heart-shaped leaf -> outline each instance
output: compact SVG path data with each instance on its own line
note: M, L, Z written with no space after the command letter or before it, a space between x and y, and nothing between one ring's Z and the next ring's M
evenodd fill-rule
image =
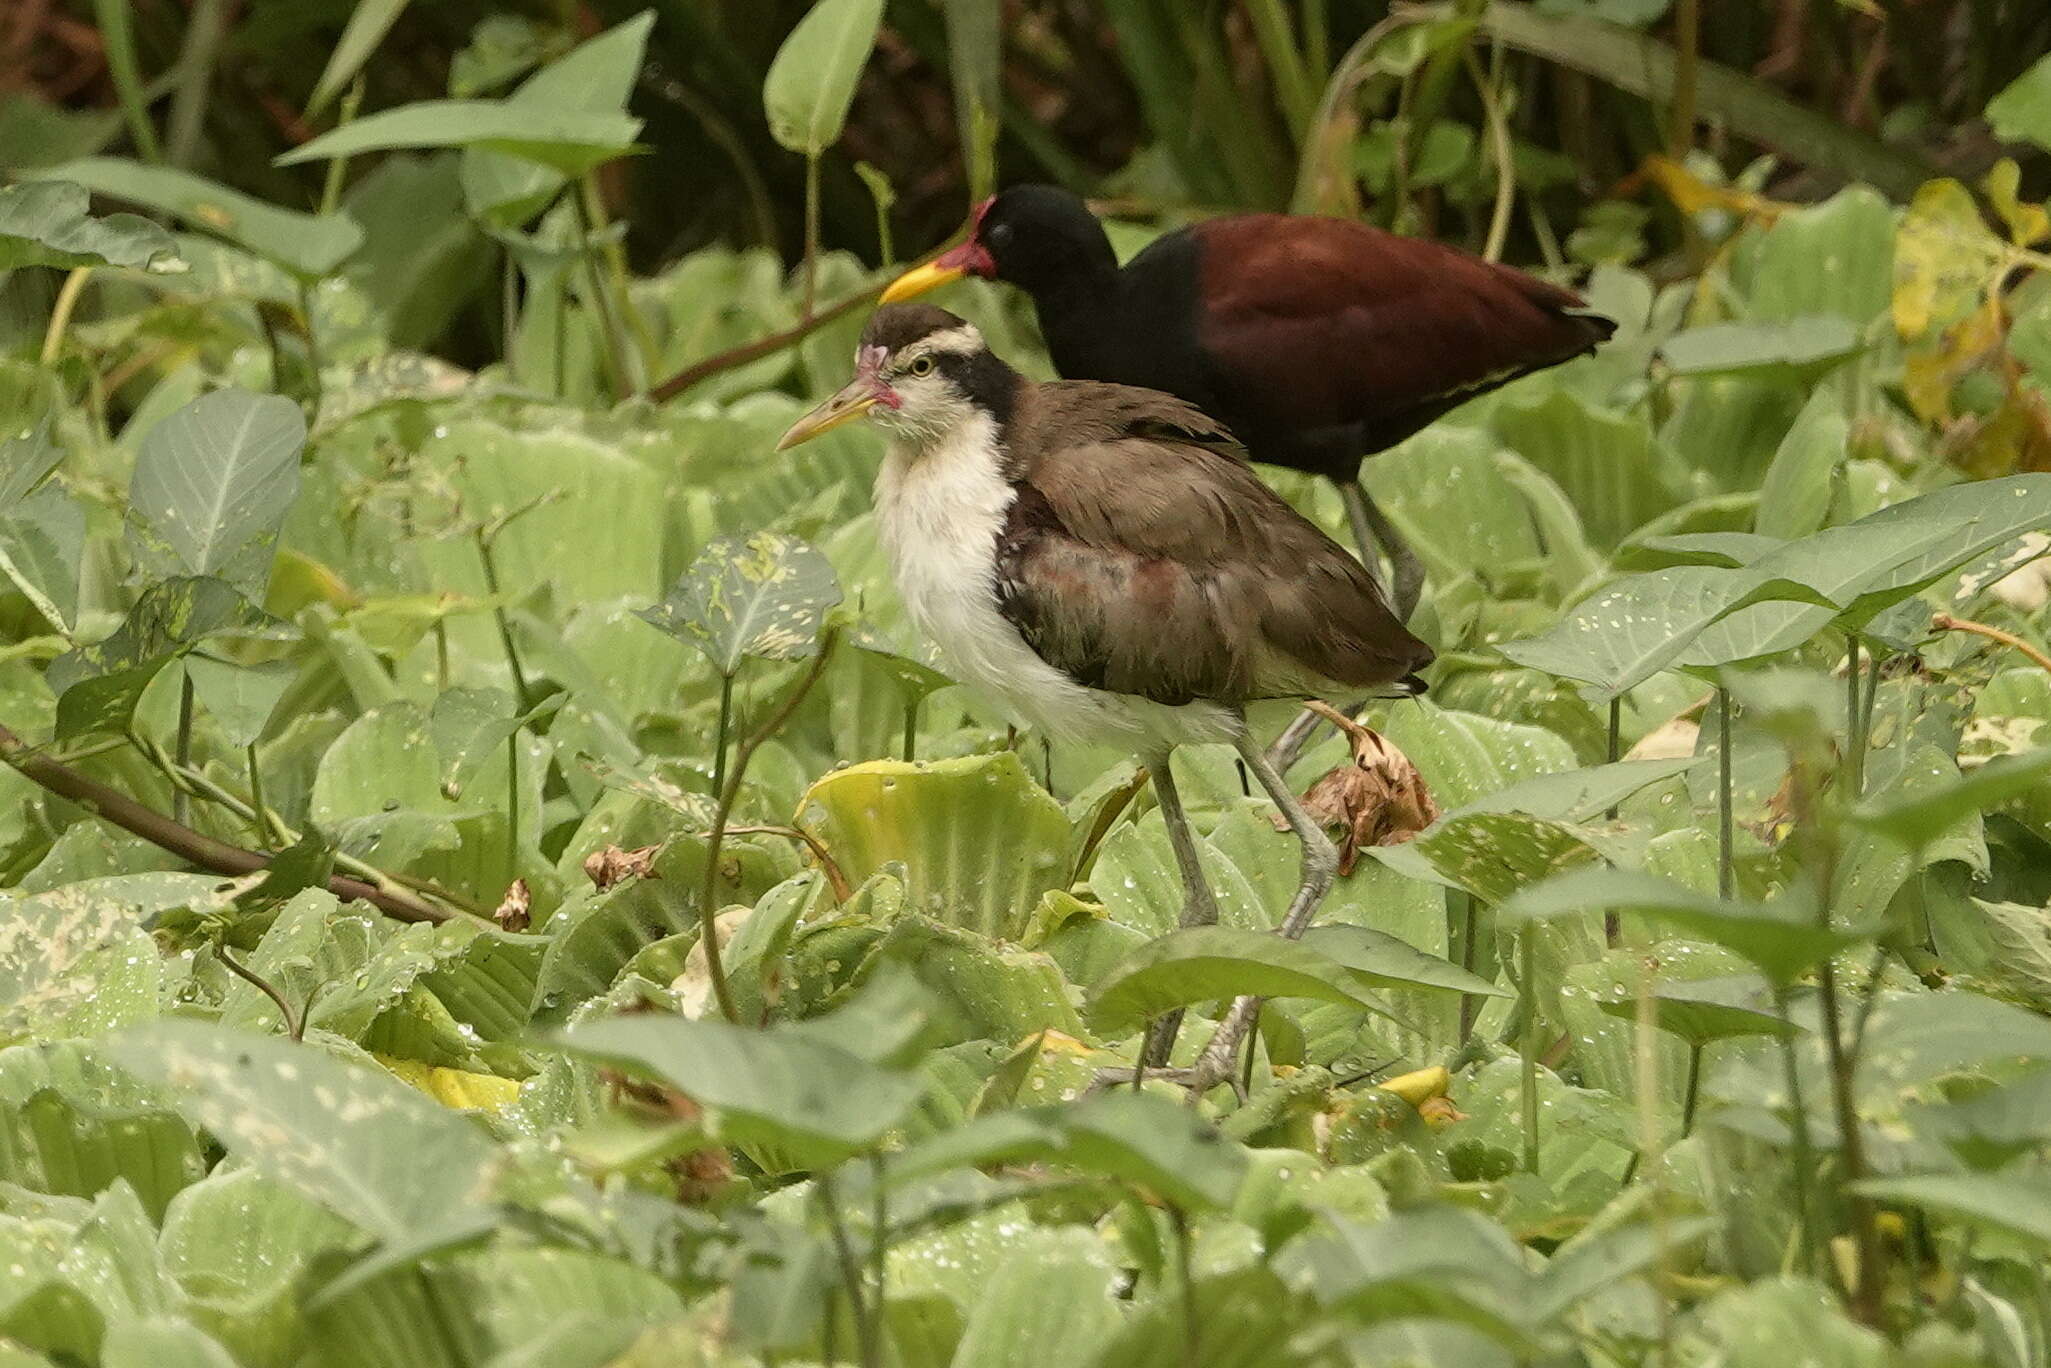
M815 157L839 140L860 74L873 48L883 9L883 0L819 0L781 44L764 81L763 100L772 134L785 149Z
M154 576L214 576L254 602L263 601L278 533L300 487L299 455L307 434L301 408L283 397L226 389L202 396L149 429L137 456L128 502L129 543L139 568Z
M722 675L732 677L746 657L789 660L813 655L826 612L841 601L841 591L830 561L802 540L772 532L760 532L748 537L722 537L707 545L659 605L637 613L643 620L701 651Z

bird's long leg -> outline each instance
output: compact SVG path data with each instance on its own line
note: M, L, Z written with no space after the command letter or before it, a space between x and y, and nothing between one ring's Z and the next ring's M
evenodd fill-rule
M1422 562L1376 504L1358 479L1339 481L1339 487L1351 526L1367 566L1381 585L1377 566L1379 554L1386 552L1390 562L1393 580L1390 603L1399 620L1407 621L1415 610L1425 578Z
M1258 744L1243 731L1236 743L1242 758L1280 809L1303 848L1302 881L1277 931L1286 939L1298 939L1308 927L1335 876L1338 864L1338 851L1313 819L1306 813ZM1257 1017L1262 999L1250 995L1237 998L1198 1058L1187 1085L1192 1102L1218 1083L1234 1077L1239 1046Z
M1146 761L1184 887L1185 899L1180 925L1186 927L1217 924L1220 911L1206 882L1194 837L1181 804L1171 769L1172 749L1163 749ZM1182 1014L1179 1010L1160 1017L1149 1031L1141 1053L1142 1068L1160 1068L1168 1059L1181 1024Z

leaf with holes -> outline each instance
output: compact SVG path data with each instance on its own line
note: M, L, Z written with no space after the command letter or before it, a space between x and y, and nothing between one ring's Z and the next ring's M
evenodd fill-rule
M732 676L746 657L793 661L813 655L827 612L841 601L841 591L830 561L808 543L779 533L761 532L748 537L722 537L706 547L658 605L636 614L652 625L699 650L723 676Z

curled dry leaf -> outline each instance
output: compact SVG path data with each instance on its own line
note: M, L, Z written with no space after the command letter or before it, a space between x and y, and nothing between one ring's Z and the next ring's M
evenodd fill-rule
M660 848L657 844L628 850L611 844L586 856L582 867L599 891L607 890L626 877L657 878L653 870L654 859Z
M1346 720L1353 755L1351 763L1336 767L1315 781L1302 797L1305 809L1319 824L1340 831L1340 875L1351 875L1362 847L1400 844L1411 839L1437 819L1439 811L1420 772L1399 748L1371 728ZM1278 829L1287 824L1277 815Z
M676 1200L689 1206L707 1203L728 1187L735 1176L731 1155L725 1147L711 1146L684 1151L663 1161L663 1167L673 1181ZM704 1119L703 1109L694 1099L679 1091L662 1085L628 1077L610 1069L601 1069L598 1074L610 1091L614 1101L653 1119L695 1125Z
M527 929L531 920L531 889L524 878L516 878L508 888L502 900L493 913L493 919L504 931L517 932Z

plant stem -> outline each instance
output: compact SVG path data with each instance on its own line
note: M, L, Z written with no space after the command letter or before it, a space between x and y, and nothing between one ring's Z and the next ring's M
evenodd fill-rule
M205 115L220 47L228 26L229 6L225 0L193 0L178 60L179 76L168 122L167 145L168 160L174 167L188 167L193 160Z
M516 707L523 710L529 706L530 698L528 685L516 644L509 617L502 600L502 589L492 549L495 534L488 534L485 528L478 528L475 535L487 591L494 598L493 615L507 660L515 691Z
M1471 47L1463 46L1463 59L1483 107L1496 174L1496 191L1490 224L1481 256L1489 262L1499 261L1507 238L1514 201L1516 184L1511 135L1494 82L1483 70Z
M815 315L817 268L820 245L820 167L818 154L808 154L806 164L805 195L805 235L802 271L802 299L801 318L808 321Z
M882 1151L870 1153L872 1196L871 1270L874 1287L874 1306L879 1317L883 1316L887 1298L888 1209L888 1193L884 1182L886 1161Z
M625 400L636 392L633 369L629 360L623 328L617 315L604 270L600 264L595 222L582 186L571 188L568 196L574 208L582 241L580 255L590 280L592 306L597 315L604 359L613 381L615 400Z
M50 319L46 329L40 354L40 364L46 368L53 366L61 354L64 335L82 292L92 273L92 267L76 267L68 273L55 301Z
M296 1042L302 1041L305 1024L304 1019L295 1011L277 988L242 964L229 954L225 944L217 942L213 946L216 955L227 969L265 994L278 1008L289 1038Z
M715 795L724 791L727 765L727 748L731 725L734 678L733 674L724 674L721 680L718 717L715 742L715 751L712 790Z
M1183 1324L1184 1364L1193 1366L1202 1363L1200 1326L1194 1282L1192 1244L1187 1212L1179 1205L1171 1203L1167 1209L1175 1240L1181 1316Z
M901 757L907 763L914 761L916 748L916 731L920 710L920 700L914 698L905 706L903 737Z
M1855 799L1864 792L1864 768L1867 739L1861 724L1861 691L1860 644L1856 635L1847 633L1846 683L1847 693L1846 785L1848 794Z
M1537 1066L1539 1027L1535 977L1536 967L1534 927L1528 924L1519 931L1520 989L1524 1019L1520 1042L1523 1167L1528 1172L1537 1173L1539 1166L1539 1145L1538 1126L1539 1108Z
M127 128L140 159L149 163L162 163L163 152L148 112L148 99L138 63L132 28L130 0L93 0L96 24L105 52L107 69L115 88Z
M859 1350L864 1368L881 1368L882 1361L875 1326L863 1292L861 1269L852 1252L831 1178L822 1172L815 1177L815 1185L841 1270L844 1288L850 1304Z
M1700 15L1699 0L1676 0L1673 45L1675 52L1675 64L1668 144L1668 155L1676 160L1682 159L1693 145L1700 38Z
M189 671L182 670L179 704L173 753L180 770L190 767L191 746L195 704L195 690ZM189 824L190 816L188 796L183 789L175 789L173 795L173 819L181 824Z
M1609 764L1618 764L1620 752L1621 695L1609 699L1608 710L1606 746L1606 759ZM1619 943L1621 935L1621 912L1611 907L1604 912L1604 932L1606 945L1612 949ZM1613 803L1606 811L1606 819L1614 823L1619 818L1619 807Z
M1731 741L1731 708L1728 690L1719 685L1717 692L1718 754L1718 893L1720 898L1730 899L1734 891L1733 854L1733 791Z
M2051 671L2051 656L2012 633L1977 621L1959 618L1942 612L1933 616L1932 628L1938 631L1962 631L1977 634L2010 647L2020 652L2044 670ZM45 363L49 360L46 347Z
M805 845L819 864L838 901L844 902L852 896L853 888L826 846L810 833L795 827L764 824L760 825L728 825L725 830L728 836L755 834L774 835L797 841Z
M1453 896L1464 901L1464 924L1461 936L1461 965L1468 973L1473 973L1477 948L1478 926L1478 906L1474 895L1464 890L1455 890ZM1479 1006L1479 999L1475 994L1465 993L1461 996L1459 1027L1459 1043L1464 1048L1472 1035Z
M880 279L858 292L806 317L796 325L753 342L726 350L689 366L653 388L649 396L658 403L668 400L713 376L749 363L787 348L841 317L874 302L889 282Z
M323 355L319 339L314 306L314 284L303 279L299 283L298 292L308 363L311 376L311 412L318 413L323 392Z
M1818 1226L1811 1184L1814 1170L1814 1150L1809 1130L1806 1104L1801 1079L1788 989L1783 985L1775 984L1774 997L1777 1014L1783 1025L1778 1038L1789 1096L1790 1124L1794 1154L1793 1178L1795 1186L1798 1221L1801 1229L1805 1269L1813 1274L1817 1266L1816 1233Z
M253 741L245 747L245 760L251 796L251 824L256 832L258 844L265 847L272 843L273 837L268 818L268 809L264 799L257 745Z
M501 340L501 359L506 366L509 379L516 387L519 382L516 344L519 328L519 293L518 268L509 246L502 257L500 312Z
M509 889L519 876L519 846L521 838L521 811L519 765L519 728L516 727L507 739L507 758L508 771L507 790L508 808L506 884Z
M736 749L732 769L720 794L709 838L700 901L700 934L715 998L726 1021L738 1025L741 1020L722 967L716 931L717 909L714 905L721 849L726 831L726 825L748 767L756 750L782 728L824 671L838 637L830 632L821 642L808 668L763 726L745 738Z
M1682 1138L1690 1135L1697 1104L1702 1059L1705 1049L1704 1043L1691 1042L1690 1046L1688 1072L1685 1085L1682 1114Z
M259 872L269 865L271 857L222 842L185 826L37 751L0 724L0 759L42 788L82 807L96 816L209 871L231 877ZM447 921L451 914L406 892L338 875L329 878L328 889L344 900L365 899L400 921Z
M319 210L322 215L332 214L339 208L346 181L346 174L349 161L348 157L336 157L329 162L324 178ZM362 102L365 88L363 78L359 74L342 94L337 111L337 128L344 126L352 122Z

